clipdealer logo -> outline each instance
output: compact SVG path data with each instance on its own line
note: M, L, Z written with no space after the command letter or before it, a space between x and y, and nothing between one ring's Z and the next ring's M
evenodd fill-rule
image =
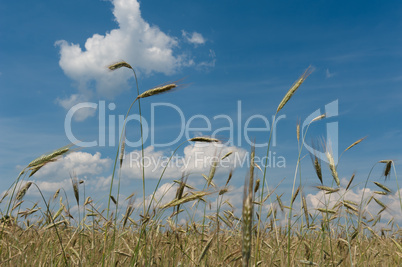
M222 134L222 132L228 133L229 138L225 142L219 145L234 145L238 147L242 147L242 142L246 141L248 146L263 147L267 147L267 142L255 143L250 139L250 132L267 132L272 131L272 140L271 147L276 147L277 139L277 128L280 121L286 118L286 115L281 115L277 117L273 116L271 122L268 117L259 114L255 114L247 118L243 118L241 101L237 101L237 116L233 118L225 114L220 114L210 118L201 114L197 114L187 118L179 107L173 104L164 102L151 104L150 121L143 117L142 118L137 114L132 114L127 117L126 123L133 121L141 122L143 131L144 143L150 138L150 145L154 147L169 147L179 143L184 137L188 140L198 133L203 132L214 138ZM98 103L90 102L86 102L80 103L72 107L68 112L65 119L65 130L67 138L72 142L82 147L103 147L108 146L112 147L116 146L116 137L119 137L124 127L125 115L110 114L116 109L116 105L111 102L107 106L105 101L99 101ZM72 122L74 114L83 109L93 109L98 110L98 139L90 141L80 141L73 133L72 126ZM155 140L155 118L161 115L160 109L171 110L168 112L177 112L176 116L180 121L180 126L177 134L174 139L164 143L157 143ZM314 154L322 160L328 163L327 153L331 153L336 165L338 161L338 121L330 121L326 123L326 143L324 152L319 151L303 142L304 147L311 153ZM306 117L301 126L302 131L304 134L308 127L313 120L321 115L325 114L325 119L330 119L338 116L338 99L325 105L323 114L319 108ZM285 158L273 151L269 151L269 163L273 166L285 167L286 163ZM141 140L132 141L126 138L125 142L127 147L135 147L139 148L141 145ZM198 127L194 127L194 120L203 121L207 127L202 128ZM220 125L225 124L225 127L218 128L213 131L213 123L219 120ZM246 162L245 158L236 158L241 166ZM261 127L250 127L250 123L257 121ZM131 155L132 161L138 161L138 157ZM197 147L208 146L208 144L198 143ZM161 159L156 162L163 162L167 160ZM175 162L183 162L184 158ZM265 161L261 160L261 164Z

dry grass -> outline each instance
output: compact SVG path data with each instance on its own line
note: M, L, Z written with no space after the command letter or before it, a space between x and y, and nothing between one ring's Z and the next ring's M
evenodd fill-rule
M127 220L125 227L121 225L116 236L115 246L105 248L108 252L105 261L105 266L166 266L240 266L242 261L242 240L249 241L240 235L241 229L236 226L232 228L222 226L219 234L212 230L216 228L215 220L207 222L208 232L199 223L180 225L166 223L164 228L158 220L152 219L147 222L147 234L142 242L147 245L142 246L137 257L134 250L139 240L139 221ZM103 233L105 226L100 225L100 219L97 215L88 214L96 219L92 223L85 225L85 230L79 231L66 219L61 219L55 224L37 223L29 227L21 227L11 224L6 226L2 239L2 251L0 259L2 266L51 266L63 264L60 246L54 230L57 226L62 237L67 259L70 265L98 266L102 257L103 243ZM320 266L350 266L350 256L354 265L359 266L397 266L401 261L402 254L400 238L391 233L365 234L358 235L353 239L349 236L339 227L331 225L334 230L331 235L322 230L320 224L313 223L309 228L306 224L301 228L301 232L295 231L291 238L291 266L300 266L304 261L314 263ZM268 223L262 234L260 253L262 266L287 266L287 233L281 228L278 241L273 235L272 226ZM228 218L228 222L236 223L233 218ZM252 241L249 248L256 246ZM224 224L220 218L219 223Z

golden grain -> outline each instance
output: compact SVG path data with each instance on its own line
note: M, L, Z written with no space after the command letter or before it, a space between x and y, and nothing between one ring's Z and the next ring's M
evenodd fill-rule
M334 193L339 191L341 189L337 188L334 188L326 186L316 186L317 189L325 191L330 193Z
M367 138L367 136L366 136L362 138L353 143L348 147L344 150L344 152L350 149L358 144Z
M312 72L312 68L310 67L308 67L305 71L303 75L296 81L288 91L280 103L277 109L277 113L283 108L288 101L289 101L296 91L305 80L311 73Z
M123 67L127 68L132 69L131 64L130 66L127 62L123 61L120 61L122 62L119 62L109 65L107 68L112 71L116 70Z
M138 96L137 95L137 99L139 99L149 97L155 95L156 95L167 92L177 87L177 85L175 84L168 84L166 85L150 89L146 91Z
M355 175L355 174L354 172L351 178L348 183L348 184L346 188L346 190L348 190L354 179Z
M393 192L390 190L392 189L390 189L384 185L380 184L382 183L377 182L373 182L373 183L385 191L389 193Z
M18 200L18 201L22 199L25 195L28 190L32 184L32 182L28 182L24 184L24 185L19 191L16 196L16 200Z
M336 168L333 157L331 153L327 151L326 154L327 157L329 162L329 167L331 171L333 177L338 187L339 185L340 187L340 182Z

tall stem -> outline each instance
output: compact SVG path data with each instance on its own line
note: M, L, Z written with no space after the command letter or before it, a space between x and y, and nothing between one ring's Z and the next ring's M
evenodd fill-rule
M259 217L257 227L256 247L255 252L255 259L256 263L259 259L259 256L257 255L259 252L260 229L261 225L261 220L262 214L261 216L262 207L263 203L262 202L264 198L264 194L266 179L267 167L268 163L268 159L272 135L273 130L271 129L268 142L267 151L265 160L264 165L264 170L262 182L261 193L259 209L258 214L259 212ZM273 120L273 125L275 125L275 121L276 119L277 113L276 113ZM278 241L278 234L276 231L277 239ZM275 226L275 231L277 230ZM272 203L271 200L270 198L270 202Z

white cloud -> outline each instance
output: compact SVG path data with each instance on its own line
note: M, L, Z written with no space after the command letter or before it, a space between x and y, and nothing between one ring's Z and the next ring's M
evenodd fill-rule
M69 191L72 186L71 179L65 179L61 181L37 181L33 179L33 180L22 181L18 182L16 189L17 191L15 192L19 192L19 191L26 183L31 182L36 184L39 188L42 193L55 193L58 189L63 188L67 191ZM32 184L26 193L26 196L40 196L40 193L36 187ZM2 191L1 196L2 198L7 191ZM9 196L10 195L12 191L8 191Z
M78 176L85 175L96 175L100 174L111 166L112 159L106 158L101 158L101 154L97 152L93 155L89 153L83 152L72 152L61 159L55 162L49 163L39 170L33 177L38 178L50 178L53 180L59 180L62 178L70 177L70 174L74 173Z
M170 202L175 198L178 185L175 183L165 183L158 188L154 195L153 194L153 193L147 196L145 200L145 205L148 207L153 196L155 198L152 202L152 208L160 207ZM144 204L143 203L141 199L137 199L135 206L140 207Z
M195 45L200 45L205 43L206 42L205 38L201 34L197 32L192 32L194 33L190 34L187 32L183 30L182 31L182 36L189 42Z
M87 39L83 48L78 44L70 43L64 40L60 40L55 43L60 49L60 59L59 64L67 76L75 82L79 92L66 99L57 101L62 106L68 109L78 101L87 100L95 93L102 97L112 98L128 88L128 80L133 77L131 70L126 69L112 72L107 71L107 66L118 61L124 60L131 64L139 73L151 74L157 72L169 75L174 73L181 67L195 65L194 60L183 54L174 53L174 49L178 47L178 38L166 34L157 25L151 25L142 18L138 0L111 0L114 6L113 11L118 27L103 35L95 34ZM199 44L205 41L201 34L194 32L190 39L193 42ZM81 114L81 120L90 114Z
M225 202L226 201L230 203L235 211L238 212L242 210L243 200L244 190L244 186L236 187L228 185L228 192L222 195L222 202L220 198L219 197L219 201L216 194L212 196L216 197L215 201L212 203L212 207L216 207L218 205L216 204L221 204ZM229 205L225 204L225 208L231 208Z
M216 159L218 159L230 151L234 153L219 164L217 168L217 173L224 170L228 173L231 169L235 167L235 159L236 155L242 159L247 152L243 149L232 146L217 145L202 143L196 143L186 146L184 149L184 155L174 155L165 172L162 178L172 178L179 179L181 174L184 173L188 174L201 173L208 175L212 162ZM166 154L162 151L156 151L152 145L144 149L145 178L159 178L168 161L170 154ZM126 154L122 170L122 175L129 178L140 179L142 178L142 159L140 150L134 150Z
M321 191L320 191L315 194L308 194L306 198L310 207L314 209L319 208L323 208L327 205L329 209L332 209L339 201L343 199L353 201L357 203L361 203L362 197L364 192L364 199L365 203L373 194L377 200L379 200L387 206L387 208L382 214L382 218L388 220L394 217L396 222L401 222L402 218L401 209L399 199L399 193L397 192L387 195L382 195L374 194L374 190L369 188L353 190L350 190L346 192L344 188L341 188L338 192L328 195ZM374 216L383 208L373 200L367 205L364 209ZM402 194L402 189L400 191Z
M62 187L67 190L71 190L71 182L70 175L76 175L79 179L84 181L89 191L103 192L110 187L111 178L110 169L113 160L109 158L102 158L101 153L97 152L94 155L86 152L73 152L58 160L47 164L31 177L32 181L37 183L41 190L48 192L53 192ZM225 182L227 175L235 166L236 157L242 160L246 154L246 150L234 146L216 145L204 143L197 143L188 145L184 148L183 155L174 156L163 177L171 179L180 179L182 173L189 174L199 174L203 173L208 176L212 163L215 159L219 159L231 150L233 154L221 161L217 168L214 182L218 185ZM156 151L152 145L145 149L145 177L149 179L159 178L170 155L164 151ZM121 173L122 181L127 182L131 179L142 179L141 158L141 150L135 150L126 154ZM197 179L190 178L188 182L196 186L205 184L205 180L201 178L197 177ZM225 181L218 181L219 174L224 174ZM115 179L115 186L119 179Z
M84 185L79 184L79 190L81 197L83 193L83 186L87 187L86 188L86 192L90 194L92 197L96 197L98 201L103 197L105 197L105 193L108 192L109 187L110 189L111 176L107 177L99 176L89 178L87 176L83 177L78 177L79 181L84 181ZM35 183L38 186L42 193L45 193L46 197L48 197L50 192L51 196L59 189L63 188L66 193L72 195L73 191L72 181L70 177L62 180L48 178L50 179L40 179L36 180L34 179L30 181ZM33 186L31 186L27 194L33 196L40 196L39 191ZM114 186L117 186L118 181L117 178L114 182ZM25 181L16 188L23 186L26 182Z
M229 191L222 195L220 195L216 192L208 196L204 197L211 204L207 206L206 213L212 212L216 212L216 207L219 206L223 210L232 210L232 206L235 213L237 216L241 216L242 205L243 201L243 186L237 187L229 186ZM172 201L176 196L177 190L179 185L176 183L165 183L159 187L155 193L154 198L152 202L152 208L161 207ZM183 204L193 211L198 218L204 216L204 209L193 209L193 200L187 204ZM148 206L152 198L153 194L149 194L145 200L146 206ZM142 199L138 199L135 203L135 207L142 207L143 204ZM195 191L185 188L183 194ZM186 184L189 185L194 186L194 184L186 180ZM233 206L226 205L225 201L227 201Z
M100 176L102 177L97 177L94 179L89 179L84 183L89 186L94 190L98 192L104 192L108 189L110 188L111 180L112 180L112 176L111 175L107 177ZM116 185L118 184L118 180L116 179L115 179L113 184Z
M62 181L55 182L49 181L35 181L35 182L38 186L42 192L49 192L54 193L59 189L63 188L67 191L70 191L72 188L72 183L70 179L65 179ZM38 194L35 190L33 194L34 195L38 195Z

